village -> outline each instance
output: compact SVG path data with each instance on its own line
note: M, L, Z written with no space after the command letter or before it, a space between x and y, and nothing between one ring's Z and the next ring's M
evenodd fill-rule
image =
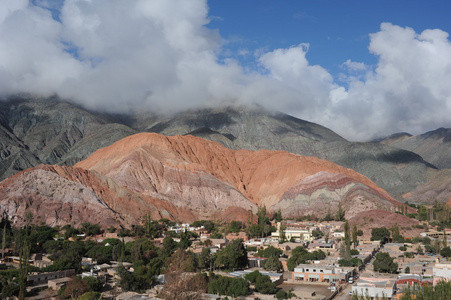
M51 260L56 256L45 252L46 247L40 247L40 253L31 253L28 261L29 269L26 279L27 299L63 299L68 296L60 291L68 288L75 278L94 278L98 287L91 299L171 299L166 295L170 285L187 280L187 285L194 285L188 280L202 272L209 272L210 282L207 288L200 289L199 299L360 299L357 297L400 299L407 288L436 285L451 279L451 262L446 261L451 254L447 245L451 230L445 229L440 231L428 229L416 237L402 237L403 243L395 229L374 228L371 233L364 233L355 226L351 230L347 221L299 221L297 220L265 220L273 228L269 235L262 232L263 237L252 237L241 222L232 222L221 237L217 230L212 230L213 222L207 221L184 224L166 223L167 227L160 228L161 236L146 238L147 247L141 237L128 236L115 232L106 232L89 235L81 232L65 237L55 235L54 240L43 244L66 243L88 243L97 247L93 257L80 257L80 268L65 268L54 271L42 271L60 263ZM248 289L243 295L232 295L210 287L212 276L247 279ZM141 274L153 264L160 266L152 275L151 283L136 288L129 282L125 284L124 274ZM3 248L1 269L20 269L22 256L15 256L13 249ZM250 280L255 274L269 278L272 286L268 289L259 287L257 282ZM172 260L190 261L191 267L179 269L168 272L172 265L166 262ZM247 256L230 258L223 255L232 248L237 252L241 251ZM157 249L171 253L158 262ZM3 279L3 289L14 282ZM162 223L152 220L153 225ZM134 281L139 277L131 277ZM147 230L144 224L142 230Z

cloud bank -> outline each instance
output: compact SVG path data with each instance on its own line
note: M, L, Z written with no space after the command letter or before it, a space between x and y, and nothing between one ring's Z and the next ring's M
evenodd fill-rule
M220 105L227 103L247 104L256 103L323 125L352 140L360 140L401 131L420 133L443 126L451 126L449 114L451 103L451 45L447 33L438 29L416 33L412 28L404 28L387 23L382 24L379 32L370 34L369 51L379 59L376 67L349 60L343 63L343 72L339 78L348 84L340 86L325 68L309 63L306 56L310 45L301 42L291 47L256 54L257 68L250 70L232 59L218 59L224 56L220 32L205 27L209 22L207 0L153 0L96 0L36 1L32 3L26 0L0 0L0 96L26 92L46 96L57 94L92 109L114 112L155 111L175 112L184 109Z

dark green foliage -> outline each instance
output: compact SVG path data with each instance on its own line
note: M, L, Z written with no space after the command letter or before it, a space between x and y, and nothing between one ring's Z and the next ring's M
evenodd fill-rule
M210 233L215 229L215 223L209 220L197 220L199 221L194 221L191 225L194 227L199 227L204 226L205 230Z
M208 293L212 294L225 295L235 297L242 296L246 296L250 293L248 281L242 278L233 278L215 275L210 281L208 285Z
M125 291L132 291L139 292L151 287L152 281L148 282L145 277L138 275L134 273L131 273L124 268L123 266L119 266L117 270L119 277L121 278L120 281L121 288Z
M275 220L277 222L281 222L283 218L282 217L282 213L280 209L278 211L273 214L273 220Z
M97 292L87 292L83 294L77 299L80 300L97 300L101 299L101 293Z
M281 256L283 252L281 249L273 247L274 246L270 246L265 249L261 250L258 251L257 255L261 257L265 257L268 258L272 256L279 257Z
M201 253L198 258L198 262L199 268L203 270L208 269L212 268L213 258L211 254L209 248L203 248Z
M222 267L229 270L233 270L242 269L246 267L248 263L247 252L246 248L244 247L242 239L236 239L222 250L216 254L215 266Z
M321 260L325 258L326 254L321 250L317 250L313 252L309 253L304 247L300 246L296 247L292 251L291 257L287 260L287 266L290 271L293 271L296 266L303 263L307 263L307 261L312 260Z
M257 278L261 276L261 273L257 270L254 271L250 273L245 274L244 277L247 280L251 283L254 284L256 282Z
M379 228L373 228L371 232L371 240L374 241L381 241L384 243L388 241L390 237L390 232L387 228L383 227Z
M102 284L101 283L97 278L90 276L88 276L83 279L88 285L89 286L89 290L93 292L100 292L102 288Z
M93 236L102 233L102 231L99 224L93 224L89 222L83 222L80 227L79 231L84 233L88 236Z
M265 275L260 275L262 276L258 276L255 283L255 288L257 292L264 294L275 294L276 292L276 286L271 280L269 276Z
M241 231L245 226L244 225L241 221L231 221L228 227L228 231L233 233L237 233Z
M313 229L315 230L312 230L312 234L315 239L319 238L325 235L324 234L322 231L321 231L317 229Z
M64 237L65 239L69 239L69 238L74 236L78 234L80 234L80 232L79 230L75 228L70 226L71 225L67 225L62 228L65 229Z
M355 255L359 255L359 251L355 249L351 249L353 250L350 250L350 254L353 256Z
M380 252L376 255L376 259L373 263L374 269L376 272L387 273L396 273L398 268L398 264L393 261L393 259L388 253L384 252Z
M177 247L178 245L173 239L173 238L166 236L163 241L163 245L165 252L169 254L169 255L173 253Z
M278 300L287 299L289 299L297 296L294 293L293 294L291 289L289 292L287 292L281 288L275 295Z
M440 255L444 257L451 257L451 250L449 246L448 246L444 248L440 251Z
M404 290L400 300L409 300L413 299L420 300L444 300L451 299L451 282L439 281L435 287L431 285L425 285L421 288L411 287Z
M293 271L295 267L302 263L307 263L308 257L309 252L303 247L301 246L297 246L297 247L293 249L290 257L287 261L287 266L290 271Z
M264 262L264 269L268 271L271 271L280 272L283 268L282 264L279 260L277 256L271 256L266 260Z
M363 264L362 260L358 258L353 258L349 260L343 259L338 260L339 266L348 267L357 267Z
M267 217L267 213L265 205L264 207L260 207L257 213L258 219L258 223L249 225L247 229L247 235L250 237L263 237L268 235L272 232L273 232L277 231L275 227L270 225L269 218Z

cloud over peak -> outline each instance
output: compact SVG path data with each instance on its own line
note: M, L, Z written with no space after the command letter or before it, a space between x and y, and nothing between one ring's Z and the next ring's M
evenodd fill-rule
M427 30L418 35L413 29L382 23L380 31L370 35L369 51L378 57L378 65L370 66L350 60L343 62L343 73L340 78L348 85L340 86L326 69L318 65L311 65L306 57L310 46L304 40L293 46L259 53L256 58L257 68L250 70L231 58L219 61L219 55L224 56L220 32L206 26L209 22L207 0L156 0L152 1L86 0L46 1L0 0L0 94L4 96L24 92L45 96L57 94L93 109L121 112L150 110L173 111L196 107L211 106L231 102L243 104L255 103L324 125L351 139L363 139L380 134L387 134L397 131L420 132L451 124L446 112L451 103L451 47L447 33L439 29Z

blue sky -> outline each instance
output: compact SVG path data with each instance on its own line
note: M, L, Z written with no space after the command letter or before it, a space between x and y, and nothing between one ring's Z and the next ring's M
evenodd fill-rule
M182 0L13 0L0 0L0 98L23 92L45 97L57 94L90 109L109 112L147 112L175 113L182 110L229 105L258 105L325 126L351 140L366 140L399 132L417 134L443 127L451 128L451 41L450 1L362 0L356 1Z
M286 48L302 43L308 43L310 47L307 57L311 64L319 64L335 75L341 71L340 65L349 59L353 61L362 62L368 65L373 65L377 63L377 58L369 52L368 47L370 41L369 34L379 31L381 23L387 22L400 26L413 28L417 33L427 29L441 29L449 33L451 32L451 2L444 0L435 1L403 0L349 0L344 1L334 0L307 0L297 1L251 0L247 1L233 0L208 0L211 23L207 27L220 29L220 34L227 42L224 47L231 55L247 64L253 64L253 52L262 49L266 51L281 48ZM245 56L239 55L240 50L248 50L249 54Z

